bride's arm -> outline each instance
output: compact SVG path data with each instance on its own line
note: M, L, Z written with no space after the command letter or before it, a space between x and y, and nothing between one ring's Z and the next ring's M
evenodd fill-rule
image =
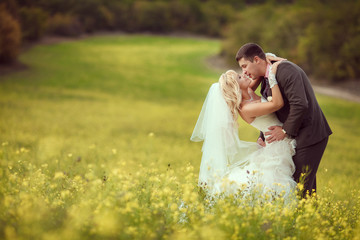
M279 62L286 60L288 60L287 59L280 57L278 57L274 54L270 53L266 53L266 59L269 64L271 64L271 62L277 62L273 64L275 65L278 61ZM253 91L257 91L256 90L264 78L260 77L256 79L252 79L252 81L249 86ZM276 73L276 69L275 72L273 73Z
M287 59L280 57L279 57L272 53L266 53L266 59L269 64L271 64L271 62L276 62L280 61L287 60Z
M240 111L245 115L249 117L256 117L268 114L276 111L283 107L284 104L282 96L278 85L276 85L272 88L271 88L273 96L272 97L272 101L268 102L264 102L258 103L248 104L243 106Z
M269 81L273 83L271 84L270 82L272 94L272 100L268 102L248 104L243 106L240 111L245 115L249 117L255 117L265 115L276 111L283 107L284 103L280 89L277 83L275 78L275 74L277 69L277 66L282 62L280 61L273 64L269 78Z

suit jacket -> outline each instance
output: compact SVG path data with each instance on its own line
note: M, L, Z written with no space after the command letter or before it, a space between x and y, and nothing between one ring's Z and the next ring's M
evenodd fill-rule
M276 112L278 119L284 124L283 127L287 134L296 139L297 144L297 148L303 148L314 144L322 140L332 134L330 127L318 103L308 77L300 67L293 63L285 60L284 62L280 63L277 69L276 76L277 81L284 100L284 106ZM261 94L266 98L271 95L271 88L268 92L264 92L265 88L265 81L263 80L261 87Z

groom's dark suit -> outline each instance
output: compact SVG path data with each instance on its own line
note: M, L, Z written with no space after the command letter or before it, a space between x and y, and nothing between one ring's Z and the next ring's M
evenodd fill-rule
M328 137L332 132L322 111L317 101L313 90L309 80L306 74L300 67L290 61L285 61L279 64L276 74L276 78L284 100L284 106L275 113L283 124L283 128L289 136L295 138L297 143L296 154L293 158L296 168L294 175L294 179L298 182L302 172L307 172L305 168L308 167L309 171L306 176L304 189L311 193L312 189L316 189L316 172L327 143ZM261 87L261 94L266 98L271 95L271 89L266 86L267 84L264 78Z

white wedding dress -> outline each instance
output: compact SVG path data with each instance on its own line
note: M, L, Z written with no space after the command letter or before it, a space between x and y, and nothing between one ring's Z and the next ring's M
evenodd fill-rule
M295 140L286 138L284 140L266 144L266 147L260 147L256 142L247 142L239 140L237 124L234 124L230 111L222 95L220 88L219 83L214 83L211 87L205 101L191 138L192 141L204 141L202 149L203 153L200 168L198 184L205 190L208 195L213 196L235 194L239 196L249 196L249 194L256 194L256 196L263 196L267 195L271 198L279 196L287 196L295 190L296 184L292 177L295 170L295 166L291 158L295 153ZM282 123L277 119L276 115L273 113L255 118L251 125L261 131L266 132L270 126L282 126Z

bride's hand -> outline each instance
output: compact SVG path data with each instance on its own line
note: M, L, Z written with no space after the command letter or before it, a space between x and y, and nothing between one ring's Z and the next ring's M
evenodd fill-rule
M263 140L263 139L259 137L257 141L257 144L261 146L261 147L265 147L266 145L266 144Z
M281 60L279 61L278 61L273 64L272 64L271 68L271 72L275 75L277 70L278 65L285 60Z
M266 58L268 62L275 61L275 62L287 60L287 59L275 56L270 55L266 55Z

